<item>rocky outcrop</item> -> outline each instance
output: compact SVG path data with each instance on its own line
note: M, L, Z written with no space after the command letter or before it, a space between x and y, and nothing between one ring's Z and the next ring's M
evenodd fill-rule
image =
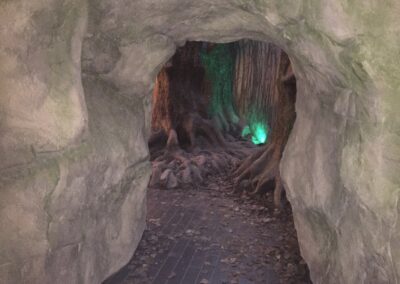
M150 172L148 158L143 97L135 95L128 97L117 94L118 85L91 75L82 74L80 64L83 37L86 33L87 9L80 1L49 1L50 5L39 0L27 3L17 1L0 4L1 26L8 26L11 22L10 30L1 29L2 40L0 51L1 126L0 147L1 159L0 202L0 283L99 283L129 261L138 243L145 226L145 194Z
M399 74L399 2L395 0L380 2L373 0L353 2L339 0L301 1L262 0L256 1L199 0L141 1L101 0L97 1L59 0L14 0L0 3L0 27L0 53L0 283L99 283L126 263L132 254L144 228L145 190L150 170L146 142L149 127L151 90L155 76L162 65L185 40L202 40L223 42L244 38L273 41L290 55L298 81L297 119L281 164L281 169L293 210L302 253L309 266L314 283L397 283L400 276L400 235L398 215L400 157Z

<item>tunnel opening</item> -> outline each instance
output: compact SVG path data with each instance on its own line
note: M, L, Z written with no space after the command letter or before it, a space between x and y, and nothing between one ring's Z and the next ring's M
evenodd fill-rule
M275 206L280 208L282 187L279 171L279 163L295 119L296 79L288 56L283 50L271 43L248 40L243 40L235 42L218 44L205 42L188 42L177 50L174 56L169 60L158 74L153 92L152 119L151 127L152 131L149 141L150 152L153 163L153 173L150 185L162 184L166 185L169 174L164 174L164 184L160 180L160 175L169 168L168 164L175 159L180 165L179 170L170 174L175 188L177 177L182 185L192 181L190 176L183 177L182 172L189 171L191 155L207 154L208 149L220 151L224 155L218 158L210 154L201 157L194 170L198 174L207 167L218 172L218 167L234 170L229 173L235 180L235 191L253 188L253 195L262 194L270 180L275 183ZM207 159L218 161L212 165L205 163ZM207 176L209 171L202 174Z
M0 154L1 160L0 203L0 248L0 283L99 283L117 271L130 260L144 232L146 215L146 191L151 172L147 143L150 126L152 84L161 66L186 39L224 42L249 38L275 42L289 53L296 72L299 99L296 103L297 119L279 166L292 208L302 255L311 269L311 277L315 283L396 283L400 277L399 180L399 81L397 77L399 46L399 1L390 0L379 6L378 1L366 0L358 5L352 1L326 1L312 5L307 1L191 1L48 1L32 0L23 5L18 1L1 1L0 20L5 28L1 29L0 66Z
M148 213L147 220L148 226L130 264L104 283L267 283L311 283L308 268L300 254L291 208L280 180L279 163L295 119L296 79L288 56L283 50L271 43L245 39L227 43L219 43L188 41L165 63L156 78L152 98L151 134L148 142L152 169L147 198Z

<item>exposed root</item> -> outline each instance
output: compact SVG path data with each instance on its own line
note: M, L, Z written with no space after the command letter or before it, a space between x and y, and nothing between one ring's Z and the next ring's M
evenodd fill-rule
M274 197L274 203L277 208L281 207L282 184L280 176L279 165L281 157L282 147L278 144L272 143L265 146L261 149L255 152L243 161L239 167L235 170L232 176L234 180L234 192L241 192L246 189L243 185L244 184L250 185L251 189L250 195L255 196L263 193L268 190L267 185L272 182L275 182Z
M221 147L226 147L226 142L223 136L219 130L214 126L210 120L205 119L201 117L197 114L190 114L189 118L185 124L185 129L188 134L190 138L190 142L192 147L196 146L196 139L195 141L196 134L203 135L209 143L209 144Z
M166 146L167 149L170 150L174 149L179 147L178 137L176 132L175 129L170 129L168 134L168 138Z
M205 180L210 176L218 174L229 175L230 172L239 165L243 153L239 152L237 155L229 153L221 147L203 148L196 147L189 150L185 150L181 148L177 147L169 149L165 148L162 154L152 160L153 168L152 177L150 183L150 187L159 187L165 189L178 188L176 187L184 188L188 187L195 188L201 188Z

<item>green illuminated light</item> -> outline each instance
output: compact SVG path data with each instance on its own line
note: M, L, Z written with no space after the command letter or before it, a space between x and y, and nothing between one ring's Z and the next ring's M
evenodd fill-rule
M262 123L258 122L244 128L242 132L242 136L244 137L250 135L252 135L251 139L253 143L257 145L259 144L263 144L267 141L268 135L267 127Z
M243 137L247 136L251 134L251 131L249 126L245 126L242 131L242 137Z

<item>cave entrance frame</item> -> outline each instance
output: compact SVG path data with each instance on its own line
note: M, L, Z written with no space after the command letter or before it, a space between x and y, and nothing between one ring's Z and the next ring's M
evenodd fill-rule
M392 0L393 9L379 8L381 25L367 25L375 15L343 10L341 1L329 1L313 5L306 1L279 0L263 1L192 0L142 1L89 0L85 1L33 1L23 6L19 1L2 1L0 22L8 29L2 29L1 51L0 80L4 91L0 97L1 131L7 134L1 137L2 177L10 178L0 191L5 214L15 212L17 199L28 207L19 223L5 218L0 222L1 240L5 254L0 255L1 274L14 282L73 283L79 276L83 283L98 283L128 262L144 228L145 177L140 183L134 174L136 165L141 165L146 159L146 136L149 129L151 92L155 78L161 67L174 52L176 46L187 40L225 42L246 38L274 43L284 49L290 56L297 79L296 121L281 163L281 172L293 211L302 255L309 265L312 279L318 283L358 283L367 278L383 283L388 279L398 279L400 267L394 262L400 255L395 248L400 236L393 233L397 227L398 174L392 172L399 164L386 158L396 153L398 117L398 80L385 80L394 65L398 48L392 47L397 34L383 31L396 31L399 23L390 14L400 4ZM123 194L108 204L100 203L110 189L112 181L120 182L125 176L127 181L134 181L134 189L119 190ZM83 197L90 196L92 201L82 208L80 203L69 203L67 208L62 207L71 192ZM81 216L85 217L85 239L78 231L76 237L63 234L83 225ZM101 84L85 87L84 72L93 74ZM68 262L68 273L61 277L57 264ZM79 242L79 249L72 251L61 249L72 242ZM92 174L106 178L104 185L90 179ZM18 234L25 221L29 223L28 231L25 235ZM84 155L88 156L85 169L77 164ZM359 9L370 8L371 1L366 1ZM122 216L138 216L134 223ZM353 226L362 222L369 224L367 228ZM128 108L123 98L133 102ZM104 222L93 222L93 215ZM82 68L80 63L82 50L84 54ZM58 219L61 215L67 215L63 222ZM8 25L17 18L18 25ZM110 87L107 96L103 87ZM121 235L108 234L119 230ZM366 262L375 269L366 269ZM31 193L27 202L25 192ZM28 222L35 217L39 222ZM31 206L31 200L40 205ZM121 124L126 130L117 129ZM51 164L41 163L47 159Z
M327 206L329 211L343 206L343 194L335 194L343 188L341 176L342 135L346 135L346 127L341 116L348 112L345 100L349 98L350 91L345 87L347 83L345 78L340 76L341 70L336 61L328 51L324 50L322 44L318 38L306 37L304 30L290 31L273 24L266 19L261 19L262 24L255 24L260 18L256 16L249 20L249 27L240 27L236 24L208 30L202 29L191 31L189 27L184 27L185 31L172 31L172 38L156 35L148 41L155 42L154 46L158 46L154 52L159 59L149 71L150 77L149 81L153 82L161 68L173 55L176 45L181 46L187 41L196 41L222 43L238 41L244 39L273 43L286 52L289 56L296 79L297 91L296 98L296 120L283 154L280 167L283 182L287 197L293 208L293 214L301 252L303 257L310 267L311 278L315 281L325 281L331 277L326 274L325 268L331 266L331 257L329 253L318 255L322 241L333 253L335 249L326 233L320 230L323 227L328 228L331 216L325 216L323 212ZM320 222L324 224L321 228L316 228L312 222ZM211 18L209 27L221 22ZM350 279L354 276L343 276L343 279ZM324 187L323 193L318 189Z
M307 23L296 18L300 7L296 4L293 8L293 15L286 18L278 7L258 7L254 4L236 6L207 4L203 7L194 8L187 16L177 0L164 12L166 3L156 7L149 4L136 4L134 15L121 13L118 19L113 15L115 22L126 21L125 32L128 28L144 31L145 36L139 39L135 33L132 39L126 38L118 47L121 53L107 77L121 94L138 94L143 97L146 120L146 129L150 130L151 104L151 96L156 76L163 66L174 54L177 46L181 46L187 41L197 41L221 43L233 42L243 39L270 42L284 50L289 56L297 82L296 119L283 155L280 166L283 183L292 207L301 253L310 268L311 278L315 281L331 278L324 270L331 262L329 253L322 255L318 253L324 238L330 238L322 228L332 226L328 223L331 216L325 216L326 207L331 211L343 204L343 195L336 192L342 188L340 162L341 164L342 137L346 130L343 120L339 116L347 112L346 103L340 101L339 96L344 94L349 97L346 78L341 76L342 71L329 49L325 49L324 43L318 35L309 33ZM148 11L153 11L155 19L147 19L139 15ZM100 26L92 29L107 38L106 31L102 31ZM319 228L312 225L316 220L325 224ZM293 21L300 25L296 28ZM324 188L323 193L318 188Z
M279 43L273 38L269 36L256 33L248 32L249 36L234 37L221 35L217 38L214 36L205 36L197 37L187 36L184 40L180 40L175 48L183 46L188 41L206 42L215 43L228 43L237 42L241 40L248 40L260 42L266 42L271 43L282 49L289 57L296 80L296 93L297 101L299 97L305 97L304 92L308 89L305 85L308 78L304 73L302 77L299 73L305 70L301 67L301 61L297 60L296 54L289 49L285 48L286 44ZM286 167L290 171L297 167L296 174L301 173L301 166L296 162L297 166L293 166L291 159L286 150L293 143L295 143L291 137L296 128L296 122L298 118L297 116L293 128L290 132L289 140L287 144L284 148L285 149L281 160L281 164L286 163ZM288 178L283 180L283 182L287 197L289 201L293 200L290 195L295 196L301 191L298 191L294 181L296 179L293 175ZM155 69L151 73L154 78L154 81L162 67L167 62L175 55L175 49L173 49L173 53L169 52L167 56L164 56ZM285 166L280 165L281 172L283 177L285 173ZM304 240L304 247L309 247L309 243L305 245L308 240ZM301 249L302 253L303 254L307 255L307 250ZM299 111L296 103L296 113ZM304 106L305 102L299 102ZM308 190L307 188L308 194L313 194ZM294 174L292 171L290 175ZM302 92L298 90L304 90ZM296 223L302 223L302 221Z

